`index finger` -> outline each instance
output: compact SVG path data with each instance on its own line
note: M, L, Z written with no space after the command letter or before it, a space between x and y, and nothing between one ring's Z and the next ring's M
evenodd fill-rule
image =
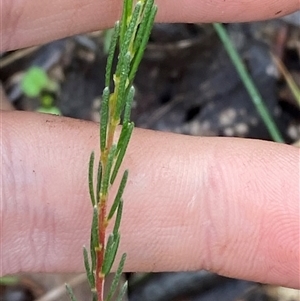
M120 15L122 5L122 1L118 0L87 0L83 1L73 0L64 0L41 1L33 0L29 1L21 0L2 0L2 26L1 33L2 37L1 50L6 50L29 46L83 32L87 32L103 28L111 27ZM288 1L284 0L272 1L274 0L246 0L242 1L230 0L226 1L210 0L188 0L184 1L170 0L156 0L159 9L158 12L157 21L162 22L235 22L266 19L278 17L292 12L299 9L299 0L293 0Z

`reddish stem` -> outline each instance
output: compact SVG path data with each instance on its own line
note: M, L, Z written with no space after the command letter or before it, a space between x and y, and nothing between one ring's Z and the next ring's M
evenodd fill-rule
M102 267L104 259L105 249L106 227L106 201L105 197L104 197L100 199L99 210L98 222L99 228L99 250L97 250L97 254L96 273L96 288L98 297L98 301L103 301L104 276L106 276L102 274Z

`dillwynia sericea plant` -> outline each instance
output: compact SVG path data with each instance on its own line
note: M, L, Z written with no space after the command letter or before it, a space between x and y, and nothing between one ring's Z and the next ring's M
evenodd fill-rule
M93 152L90 157L88 177L90 197L93 208L93 216L91 226L90 249L83 248L84 262L88 281L92 292L92 301L104 301L103 293L105 277L109 274L116 257L120 240L120 227L123 205L122 195L125 188L128 176L127 169L123 174L115 197L110 208L108 208L108 200L110 188L114 183L122 162L133 130L134 124L130 120L131 106L134 96L133 81L148 41L157 10L154 0L124 0L121 20L115 23L114 32L108 54L105 78L105 87L103 91L100 115L100 159L97 165L97 177L96 184L94 184L94 166L95 156ZM111 286L105 301L109 301L116 296L118 301L123 299L127 289L127 283L117 292L126 257L125 252L121 257ZM67 291L72 301L77 301L71 288L67 284ZM122 123L118 141L114 142L115 133L117 128ZM114 218L114 224L112 233L107 233L107 227ZM113 61L116 54L118 48L117 63L113 71Z

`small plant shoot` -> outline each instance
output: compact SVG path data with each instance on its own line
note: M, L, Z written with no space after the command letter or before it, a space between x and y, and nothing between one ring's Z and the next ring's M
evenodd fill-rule
M133 81L148 41L154 21L157 10L154 0L142 0L138 1L124 0L121 20L116 22L110 40L105 77L105 87L103 91L100 115L100 158L95 167L95 156L93 151L89 159L88 182L93 214L91 226L90 248L83 248L83 256L87 277L92 293L92 301L108 301L115 297L121 301L127 293L127 283L118 291L119 284L126 258L126 254L122 254L111 286L106 298L104 300L104 285L105 277L110 273L116 258L121 237L120 229L123 207L123 195L129 174L127 170L122 174L117 193L110 208L108 208L108 200L111 186L119 173L134 126L130 119L131 106L134 96ZM67 291L72 301L77 301L71 287L67 286ZM118 126L122 127L117 141L115 141L115 134ZM112 233L107 233L107 227L114 220ZM113 60L117 56L117 64L113 71ZM118 48L119 54L115 53ZM94 182L94 175L97 175Z

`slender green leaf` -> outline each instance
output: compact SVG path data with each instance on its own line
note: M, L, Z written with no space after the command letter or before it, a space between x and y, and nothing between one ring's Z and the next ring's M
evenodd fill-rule
M111 299L114 295L119 284L121 276L123 271L126 258L126 254L125 252L122 256L120 261L116 272L107 296L106 301L110 301Z
M104 259L102 267L102 273L105 275L109 274L111 270L112 266L116 256L120 240L120 234L118 233L116 234L111 234L108 239L107 246L105 252Z
M139 49L140 46L144 36L144 34L146 31L146 29L150 15L151 15L151 11L154 4L154 0L147 0L145 3L145 7L143 13L143 17L140 25L137 32L136 37L134 40L134 49L135 51Z
M118 38L120 31L120 24L118 20L115 24L114 29L113 35L112 36L110 45L108 53L105 76L105 85L106 87L110 87L111 76L112 68L113 61Z
M128 282L126 281L123 286L121 290L117 299L115 300L118 301L122 301L124 297L127 292L128 288Z
M100 161L98 165L97 178L96 194L97 203L99 199L100 188L101 188L102 172L102 166Z
M126 17L127 19L126 20L128 26L130 16L131 16L133 9L133 1L131 0L125 0L126 12Z
M115 163L113 171L112 171L110 183L113 184L121 165L125 155L129 142L134 126L134 124L133 123L129 123L125 125L123 125L118 144L118 156Z
M100 130L100 144L101 152L104 152L106 145L107 129L109 117L109 102L110 92L109 87L105 87L105 88L103 91L101 107L101 111Z
M112 205L109 213L107 219L110 220L113 216L118 207L122 197L127 181L128 177L128 170L125 170L122 177L119 187L118 191L114 200L113 205Z
M115 223L114 227L113 232L114 235L118 235L121 222L121 220L123 209L123 200L121 199L119 203L119 204L116 217Z
M95 286L95 280L93 272L90 265L88 254L86 247L84 247L83 250L84 263L86 271L87 278L91 288L93 289Z
M96 252L95 248L98 247L99 247L99 239L98 235L99 231L98 224L98 210L97 205L93 207L93 215L91 229L90 249L91 259L91 267L92 271L94 271L96 267Z
M123 66L125 57L129 49L129 46L132 40L138 25L138 19L142 9L142 6L140 2L138 2L135 7L132 16L125 34L123 43L120 46L120 50L119 61L117 65L116 72L116 77L119 77Z
M110 179L111 172L113 165L116 153L117 147L116 145L113 145L110 150L108 156L107 162L102 181L101 192L103 195L107 195Z
M75 296L72 288L67 284L65 285L66 287L67 293L71 300L72 301L77 301L76 297Z
M127 53L125 56L122 68L120 75L120 78L117 93L117 98L115 114L114 119L116 120L120 119L121 113L123 110L125 105L126 99L125 95L126 91L126 86L128 83L128 76L130 71L130 67L131 57L130 53Z
M120 49L122 44L123 45L125 33L127 28L127 24L128 8L128 2L130 2L133 0L123 0L126 2L123 5L123 9L122 14L120 27L119 42L119 47Z
M131 113L132 103L134 98L135 92L135 88L132 86L131 86L128 93L125 105L123 121L123 124L129 123L130 121L130 117Z
M89 165L88 177L89 181L89 189L90 197L92 204L92 206L94 206L96 202L95 198L94 189L93 177L94 169L94 152L92 152L90 156Z
M131 84L136 74L139 65L142 58L148 42L153 25L154 21L157 11L157 6L153 6L146 26L142 41L141 41L139 49L137 51L133 60L131 69L129 77L130 84Z
M222 24L218 23L214 23L213 25L228 54L238 73L247 91L250 96L252 101L265 124L270 134L274 141L279 142L285 142L273 118L269 112L263 100L261 95L257 89L251 77L238 53L231 42L226 30Z

